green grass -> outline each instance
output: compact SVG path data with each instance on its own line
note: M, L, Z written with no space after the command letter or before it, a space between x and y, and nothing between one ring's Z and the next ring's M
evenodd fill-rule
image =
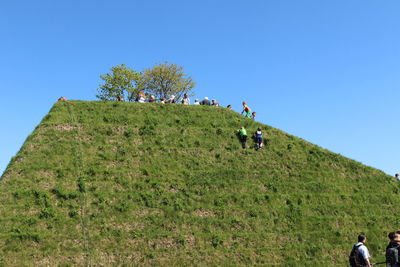
M345 266L349 252L359 232L365 232L369 238L369 247L377 262L383 259L387 232L394 230L400 224L398 203L399 185L395 180L380 171L333 153L276 129L245 118L228 109L200 106L72 101L72 104L58 102L29 137L17 155L13 158L1 180L0 209L0 266L26 266L39 265L62 266L110 266L155 266L245 266L292 266ZM243 124L251 134L260 125L264 131L266 146L264 150L243 149L235 133ZM250 138L248 146L255 146Z

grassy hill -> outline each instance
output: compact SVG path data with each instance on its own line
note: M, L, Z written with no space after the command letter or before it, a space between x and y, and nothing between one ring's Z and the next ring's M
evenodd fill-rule
M345 266L349 252L359 232L365 232L369 238L369 248L376 261L383 259L387 233L399 227L399 184L382 172L336 154L281 131L245 118L234 112L223 108L175 105L72 101L72 103L56 103L10 163L0 182L0 266L111 266L157 265L162 266L254 266ZM264 130L266 145L264 150L242 149L235 132L243 124L251 134L260 125Z

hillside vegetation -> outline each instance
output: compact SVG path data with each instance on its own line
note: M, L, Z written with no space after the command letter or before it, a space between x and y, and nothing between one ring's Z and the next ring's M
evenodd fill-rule
M365 232L369 239L369 247L375 261L383 260L387 232L399 227L398 183L380 171L333 153L281 131L245 118L230 110L215 107L111 102L93 102L73 101L56 103L48 114L28 138L18 154L12 160L0 182L0 265L9 266L155 266L284 266L345 266L349 252L359 232ZM243 124L251 134L259 125L264 129L266 148L257 152L252 148L242 149L235 132ZM249 147L255 143L250 139Z

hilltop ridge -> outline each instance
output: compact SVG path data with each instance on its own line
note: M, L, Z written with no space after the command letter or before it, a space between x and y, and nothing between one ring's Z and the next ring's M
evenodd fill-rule
M233 111L217 107L110 102L57 102L27 140L19 152L11 161L0 181L0 234L1 252L0 263L7 266L50 265L70 266L75 265L161 265L165 266L208 265L250 265L277 266L295 264L299 266L332 266L346 263L349 251L359 231L368 234L371 253L382 259L387 232L399 224L397 203L400 186L394 179L380 171L334 153L279 130L243 117ZM263 150L242 149L235 132L243 125L248 129L249 136L257 127L263 127L266 146ZM250 138L248 145L255 144Z

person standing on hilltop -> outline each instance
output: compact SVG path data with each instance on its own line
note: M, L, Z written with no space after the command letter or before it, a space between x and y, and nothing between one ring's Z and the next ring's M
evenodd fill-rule
M200 105L199 100L197 98L194 100L194 104L192 105Z
M184 97L181 102L182 104L186 105L190 105L190 100L187 93L186 94L185 92Z
M244 101L242 102L243 108L243 109L241 113L241 114L245 113L245 117L251 118L251 109L248 107L246 102Z
M245 147L246 149L247 133L247 132L244 126L242 126L238 133L239 133L239 135L243 150Z
M211 105L211 103L209 99L207 98L209 97L205 97L200 103L200 105Z

